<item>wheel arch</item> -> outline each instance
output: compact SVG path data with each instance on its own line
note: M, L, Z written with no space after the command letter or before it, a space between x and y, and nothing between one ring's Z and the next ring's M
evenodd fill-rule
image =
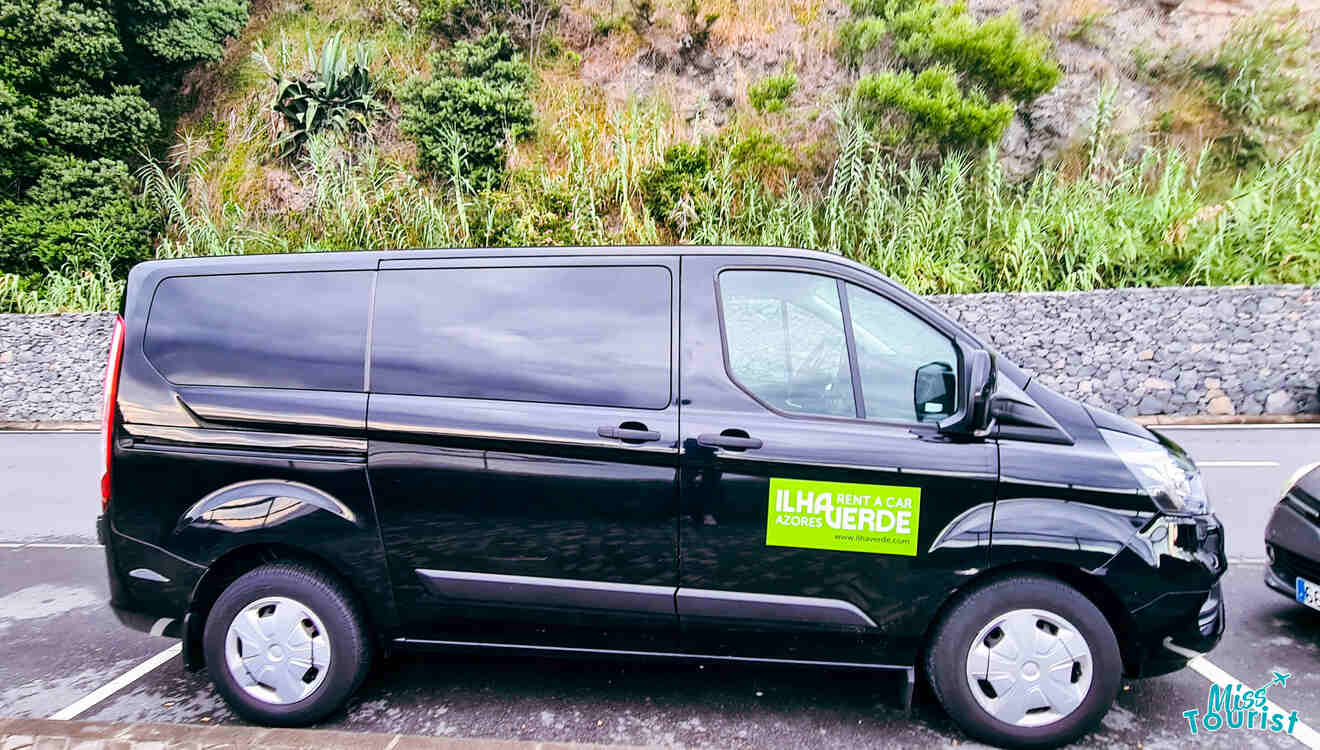
M369 637L378 650L387 642L380 630L380 625L365 605L369 600L348 574L329 560L303 548L279 543L258 542L237 547L226 552L215 560L206 570L193 589L182 633L184 663L187 668L195 671L203 667L202 640L206 621L211 609L224 590L239 577L265 564L280 561L296 562L319 569L332 576L354 600L361 609L369 626Z
M924 654L930 647L936 629L955 604L971 592L1004 578L1023 575L1035 575L1060 581L1081 593L1100 611L1114 632L1122 658L1124 675L1131 676L1139 673L1141 656L1137 643L1135 622L1115 592L1101 578L1074 566L1049 561L1024 561L1006 564L982 571L959 587L946 599L929 622L922 636L923 658L918 661L924 670Z

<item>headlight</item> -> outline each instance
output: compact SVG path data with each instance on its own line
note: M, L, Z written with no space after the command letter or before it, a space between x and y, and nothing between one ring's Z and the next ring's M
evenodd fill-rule
M1186 454L1172 446L1120 432L1102 429L1100 433L1108 445L1123 462L1163 513L1200 514L1209 512L1209 504L1200 472Z

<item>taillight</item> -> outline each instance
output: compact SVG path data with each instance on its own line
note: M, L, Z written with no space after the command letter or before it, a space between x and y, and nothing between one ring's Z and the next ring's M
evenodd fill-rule
M111 491L111 470L117 394L125 333L125 324L122 316L116 316L110 346L104 383L102 411L102 438L104 453L103 475L101 479L101 494L102 514L108 509Z

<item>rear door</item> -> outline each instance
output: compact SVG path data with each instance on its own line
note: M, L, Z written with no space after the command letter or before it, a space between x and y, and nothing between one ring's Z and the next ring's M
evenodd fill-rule
M885 285L843 266L820 261L776 258L688 256L683 259L681 554L678 605L685 649L741 656L911 664L929 618L960 580L984 567L997 469L996 447L985 440L957 441L939 435L934 423L961 407L953 396L962 361L953 335L908 309ZM948 372L950 394L924 394L919 408L913 393L918 367Z
M369 471L395 591L408 636L424 640L456 640L602 648L610 646L672 648L675 634L677 471L676 336L677 261L671 257L536 258L382 262L374 295L369 401Z

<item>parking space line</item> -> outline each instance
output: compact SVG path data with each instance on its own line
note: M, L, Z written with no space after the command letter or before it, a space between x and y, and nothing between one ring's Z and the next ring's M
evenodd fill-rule
M182 643L176 643L74 703L47 718L54 720L67 720L72 719L134 682L181 653Z
M24 549L101 549L104 545L91 543L26 543L19 542L15 543L0 543L0 549L7 549L11 550Z
M1207 461L1196 461L1197 467L1229 467L1252 468L1266 468L1279 466L1279 462L1264 460L1209 460Z
M1224 685L1229 684L1242 685L1246 684L1212 663L1198 652L1178 646L1166 638L1165 647L1171 651L1190 658L1187 666L1214 684ZM1313 750L1320 750L1320 734L1299 718L1291 736ZM1280 706L1272 700L1266 699L1266 705L1270 711L1287 716L1292 712Z

